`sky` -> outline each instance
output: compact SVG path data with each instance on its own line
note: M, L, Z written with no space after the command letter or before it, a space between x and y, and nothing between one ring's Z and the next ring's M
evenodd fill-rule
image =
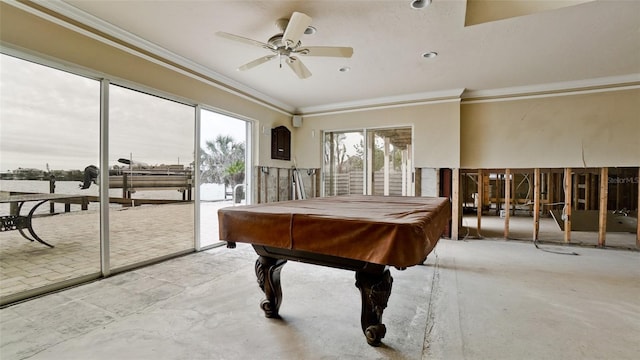
M100 85L99 81L0 54L0 172L24 168L60 170L84 169L87 165L97 165L99 161L99 137ZM109 166L118 165L117 159L125 158L151 165L170 164L189 165L194 159L195 108L190 106L142 93L112 84L109 90ZM229 135L238 141L244 141L246 122L204 109L201 115L201 141L215 138L218 134Z

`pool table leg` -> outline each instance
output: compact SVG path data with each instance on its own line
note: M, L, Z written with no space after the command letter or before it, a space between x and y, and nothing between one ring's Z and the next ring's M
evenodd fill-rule
M356 286L360 290L362 301L361 326L369 345L376 346L380 345L382 339L386 333L386 329L385 325L381 323L382 319L382 314L387 305L391 290L393 280L388 269L386 269L381 273L374 274L363 272L356 272Z
M258 283L261 289L265 294L266 298L262 300L260 305L267 318L278 318L279 316L278 312L282 301L282 294L280 278L280 273L282 268L287 261L283 259L277 259L263 256L259 256L255 264L255 271Z

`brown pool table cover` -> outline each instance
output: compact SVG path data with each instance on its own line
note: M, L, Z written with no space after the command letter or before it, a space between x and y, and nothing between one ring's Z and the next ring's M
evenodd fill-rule
M232 242L240 242L317 253L379 264L406 267L418 264L432 251L451 217L451 208L449 198L382 196L350 195L348 196L322 197L310 199L228 207L218 210L220 239Z

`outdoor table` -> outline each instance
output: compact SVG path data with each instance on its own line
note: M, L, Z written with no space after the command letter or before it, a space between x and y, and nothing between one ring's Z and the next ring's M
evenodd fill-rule
M54 200L72 200L76 199L80 201L84 201L85 196L79 195L58 194L46 193L41 193L19 194L11 195L7 193L0 193L0 203L8 203L17 205L15 213L11 210L9 215L0 215L0 232L18 230L25 239L32 241L37 241L49 247L55 247L45 241L37 235L33 227L32 219L38 207L47 202ZM22 208L26 202L37 202L26 215L21 214ZM28 236L24 231L25 228L31 236Z

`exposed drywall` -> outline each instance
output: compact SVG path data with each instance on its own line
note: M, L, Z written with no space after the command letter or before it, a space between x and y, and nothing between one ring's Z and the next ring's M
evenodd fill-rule
M438 174L438 170L433 168L421 168L421 196L425 196L436 197L440 195L438 186L439 184Z
M501 168L562 167L591 167L640 166L640 89L632 89L584 94L489 102L463 103L461 107L461 168Z
M26 12L2 2L0 6L0 39L3 44L25 49L30 52L74 64L80 67L92 70L109 78L122 79L201 104L205 104L256 121L254 128L254 137L257 141L254 154L254 163L264 165L274 165L270 159L270 136L264 136L261 132L262 127L269 129L289 121L289 116L213 86L205 82L172 70L76 32Z
M365 128L413 126L414 156L414 167L429 167L434 168L459 166L460 130L459 122L460 106L458 99L445 102L376 109L303 117L303 126L295 129L295 140L293 148L298 166L308 168L319 168L322 164L322 131L356 130Z

